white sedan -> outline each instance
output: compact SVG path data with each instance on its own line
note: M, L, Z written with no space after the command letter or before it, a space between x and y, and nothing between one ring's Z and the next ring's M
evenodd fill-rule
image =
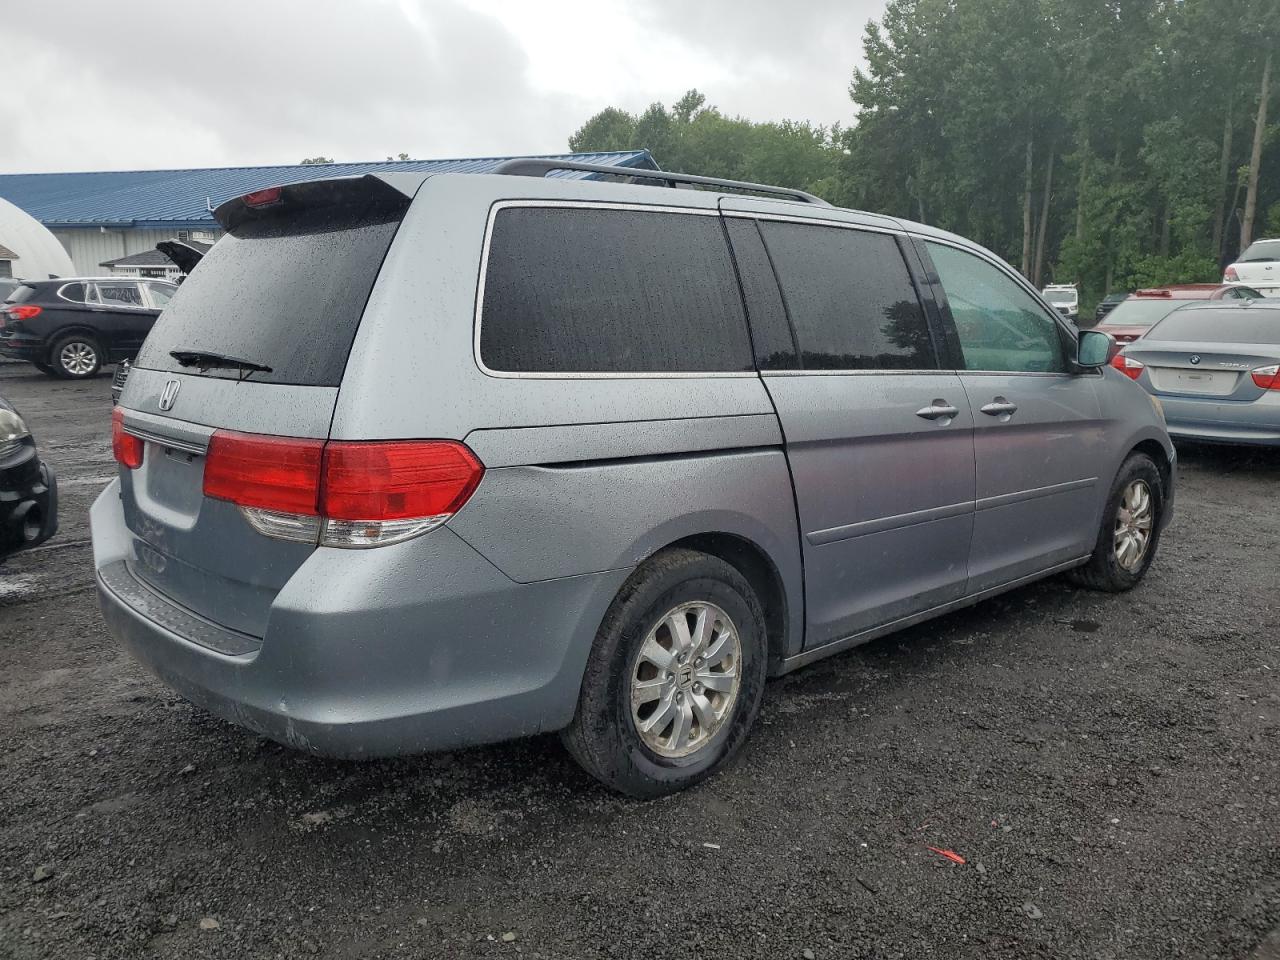
M1247 286L1255 289L1266 297L1280 297L1280 239L1262 239L1254 242L1242 253L1237 261L1226 268L1223 280L1224 284L1233 284Z

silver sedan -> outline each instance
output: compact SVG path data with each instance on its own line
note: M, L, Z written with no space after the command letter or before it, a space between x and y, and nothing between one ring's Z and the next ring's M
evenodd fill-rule
M1112 365L1144 387L1162 404L1170 435L1176 439L1254 445L1280 446L1280 303L1247 300L1202 302L1178 309L1154 326L1143 338L1125 347L1112 361Z

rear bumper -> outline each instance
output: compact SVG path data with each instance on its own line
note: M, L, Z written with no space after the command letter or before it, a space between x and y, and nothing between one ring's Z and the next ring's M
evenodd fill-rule
M47 349L43 340L36 338L26 338L10 337L8 338L0 338L0 356L12 359L31 362L42 361L46 358Z
M1175 439L1220 443L1272 446L1280 446L1280 393L1272 392L1251 403L1219 401L1157 394L1163 407L1169 434Z
M54 535L57 530L57 483L53 471L38 459L33 452L19 463L0 467L0 557L39 545Z
M627 570L520 585L509 580L446 527L407 543L366 551L318 549L276 597L263 639L232 635L140 584L120 580L130 561L117 482L111 484L91 509L99 599L109 632L166 684L209 712L291 747L333 757L377 757L446 749L512 738L562 728L573 716L586 659L596 631Z

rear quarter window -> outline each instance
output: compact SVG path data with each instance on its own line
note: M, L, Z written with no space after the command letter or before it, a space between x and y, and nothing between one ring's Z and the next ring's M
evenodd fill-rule
M479 321L479 358L491 372L522 374L653 374L739 372L753 368L740 294L723 230L717 216L644 210L530 206L498 209L492 224Z
M65 300L75 303L84 303L86 299L85 284L76 282L66 284L58 289L58 296Z

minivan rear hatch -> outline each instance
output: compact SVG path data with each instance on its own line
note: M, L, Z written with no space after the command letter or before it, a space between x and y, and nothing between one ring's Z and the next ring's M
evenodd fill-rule
M133 539L129 570L155 591L217 625L261 638L274 596L315 549L315 543L277 539L258 533L234 503L204 495L204 470L210 442L216 431L326 440L341 379L364 309L396 232L421 178L369 176L267 188L221 205L215 213L226 231L164 309L137 357L119 407L122 431L142 440L141 465L120 468L124 515Z

